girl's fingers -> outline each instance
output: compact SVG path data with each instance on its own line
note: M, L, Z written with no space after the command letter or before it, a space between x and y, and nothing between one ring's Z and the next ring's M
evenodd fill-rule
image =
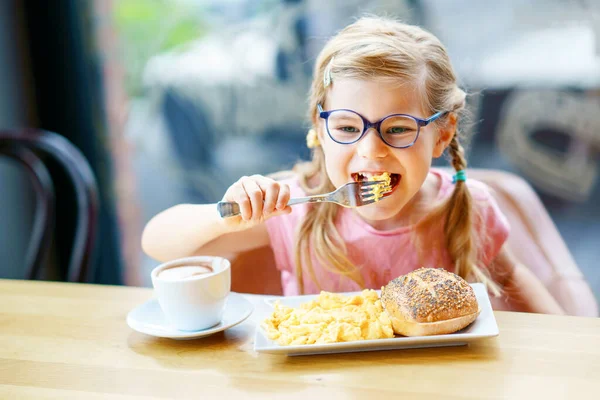
M280 185L276 182L271 179L260 176L256 176L256 180L264 194L264 198L263 213L267 215L271 214L276 209L277 201L279 194L280 189Z
M282 210L276 210L269 216L275 216L284 215L288 214L292 212L292 210L291 206L287 206Z
M250 200L243 186L240 181L239 181L232 185L226 193L223 200L228 201L234 202L238 204L240 209L241 218L246 221L250 220L252 216L252 208Z
M253 175L255 176L241 178L226 191L224 198L225 201L233 201L239 204L241 217L245 221L259 221L270 216L287 214L291 212L291 208L287 206L290 196L290 190L288 185L280 183L260 175Z
M276 207L277 210L285 210L290 199L290 189L288 185L286 184L279 184L279 189Z
M263 205L263 201L264 197L263 192L258 183L253 179L249 177L243 177L241 180L242 185L250 201L251 207L251 220L259 220L262 216Z

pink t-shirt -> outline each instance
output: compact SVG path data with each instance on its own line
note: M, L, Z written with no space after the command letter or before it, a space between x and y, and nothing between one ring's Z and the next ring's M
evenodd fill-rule
M393 279L423 266L432 267L442 267L452 272L453 266L445 249L418 252L414 239L414 225L387 231L377 230L365 222L351 209L340 207L336 221L336 226L346 245L348 258L359 268L366 288L379 289ZM294 205L292 213L268 219L266 225L277 266L281 273L282 284L284 295L300 295L295 272L295 253L294 246L296 230L306 214L309 204ZM467 183L474 199L474 203L484 227L478 231L485 235L484 245L480 254L480 264L487 266L495 257L508 237L509 229L508 223L486 185L468 178ZM308 271L303 271L304 294L313 294L323 290L334 292L348 292L361 290L358 284L352 280L330 271L321 265L313 255L312 260L314 272L320 287L311 278ZM450 196L454 187L451 176L444 171L433 169L429 172L438 177L439 185L438 199L442 200ZM283 181L289 185L292 197L306 196L295 179ZM438 228L434 233L444 244L442 228ZM426 244L427 238L420 240Z

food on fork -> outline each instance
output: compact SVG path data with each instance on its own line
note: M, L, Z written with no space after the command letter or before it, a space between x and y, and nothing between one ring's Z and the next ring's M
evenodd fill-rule
M264 321L262 325L268 337L281 345L297 345L342 342L371 339L390 338L394 337L391 321L388 315L383 308L377 292L373 290L366 289L357 295L349 296L322 291L315 300L303 304L298 308L292 308L275 303L274 310L269 318Z
M364 171L359 172L350 173L352 178L355 182L381 182L375 186L371 192L375 195L374 197L376 201L382 200L380 198L386 197L393 192L401 181L401 175L396 173L386 172L376 173Z
M473 288L462 278L443 269L421 268L390 281L381 291L381 301L391 319L393 328L396 334L407 336L419 336L445 334L456 332L471 324L477 317L480 311Z
M377 185L373 186L372 192L375 197L375 201L379 201L384 195L392 189L391 182L391 176L389 172L384 172L379 175L375 175L368 178L369 181L377 181L382 183Z

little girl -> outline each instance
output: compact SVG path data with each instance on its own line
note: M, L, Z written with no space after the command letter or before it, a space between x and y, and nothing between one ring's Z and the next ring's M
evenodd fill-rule
M280 182L263 176L242 177L226 191L223 200L237 202L241 210L241 216L221 219L215 205L178 205L155 216L144 229L142 244L144 252L161 261L200 254L227 255L268 245L273 248L285 295L316 293L320 290L343 292L371 288L378 289L392 279L420 267L442 267L469 280L484 282L491 293L503 301L495 301L496 308L562 314L561 308L537 278L525 267L514 260L506 243L509 232L507 222L485 185L467 178L466 163L457 124L465 105L465 93L457 86L455 74L445 49L438 39L421 28L382 18L362 18L344 29L328 42L317 58L309 103L311 127L306 142L313 150L312 162L297 165L292 178ZM349 209L330 203L287 206L289 198L330 192L349 182L365 180L385 172L391 175L392 192L382 200L370 205ZM447 148L455 172L453 176L431 168L432 159L442 156Z

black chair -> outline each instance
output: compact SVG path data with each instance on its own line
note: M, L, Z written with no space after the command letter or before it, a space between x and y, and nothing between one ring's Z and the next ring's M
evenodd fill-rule
M57 162L64 170L73 186L76 198L77 214L75 233L66 279L70 282L87 282L90 275L94 258L94 252L99 210L98 190L95 178L89 164L81 152L65 138L55 133L34 129L26 129L14 131L0 131L0 153L18 161L25 166L31 177L37 197L32 237L28 250L26 265L28 279L36 279L47 261L54 227L55 195L51 177L43 161L48 157Z
M47 168L43 162L39 159L35 153L25 148L20 148L12 146L0 146L0 155L8 156L23 165L30 175L36 195L36 206L31 237L27 251L26 266L26 273L25 275L27 279L36 279L47 259L50 251L54 221L54 205L55 201L54 186Z

